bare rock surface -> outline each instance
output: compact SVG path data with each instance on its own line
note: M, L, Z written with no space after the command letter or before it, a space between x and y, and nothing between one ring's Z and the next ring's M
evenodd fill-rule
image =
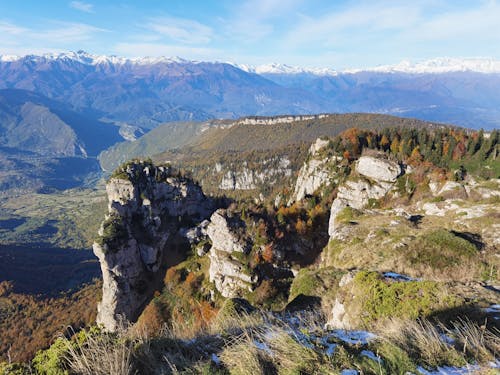
M251 250L251 242L243 236L245 225L243 221L238 217L224 209L219 209L213 213L210 219L210 223L207 229L207 233L212 242L212 247L209 253L210 262L209 275L210 281L215 283L217 290L225 297L237 297L242 295L246 290L252 290L253 286L256 281L255 276L249 273L241 259Z
M401 167L396 163L380 157L368 156L362 156L356 164L355 172L361 176L357 178L352 178L348 180L338 188L338 194L331 207L328 232L331 237L335 236L339 228L339 224L336 219L339 213L347 207L351 207L360 210L366 207L371 199L377 200L385 196L394 186L396 179L402 172Z
M363 156L359 158L356 167L356 171L360 174L377 181L395 182L397 178L402 172L401 168L398 163L385 159L379 157L367 156Z
M170 243L180 230L180 222L188 222L197 223L208 217L213 210L213 205L204 195L200 187L188 179L172 175L172 171L167 167L155 167L150 163L139 162L126 165L119 175L110 179L106 187L109 202L108 212L99 232L100 237L93 245L94 253L99 259L103 276L103 295L98 307L97 323L102 324L107 330L116 331L121 319L125 322L136 320L145 304L150 300L158 279L162 277L162 265L168 263Z
M329 140L318 138L311 146L309 150L309 158L303 165L299 171L295 186L293 195L290 204L294 201L300 201L308 195L312 195L314 193L322 186L331 182L335 175L332 171L332 167L342 160L342 157L333 156L321 158L319 154L329 143Z

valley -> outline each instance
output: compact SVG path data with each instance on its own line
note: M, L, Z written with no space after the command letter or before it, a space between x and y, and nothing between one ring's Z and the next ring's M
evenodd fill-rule
M393 71L319 72L262 70L230 64L168 59L123 59L78 53L0 59L0 338L0 374L109 374L118 359L132 373L286 374L290 373L333 374L355 371L368 374L433 373L443 367L495 372L499 365L499 259L498 254L500 154L497 109L497 71ZM239 352L244 353L241 364L233 359ZM301 353L304 361L293 361L295 353ZM427 343L439 354L427 353ZM102 353L115 353L114 361Z

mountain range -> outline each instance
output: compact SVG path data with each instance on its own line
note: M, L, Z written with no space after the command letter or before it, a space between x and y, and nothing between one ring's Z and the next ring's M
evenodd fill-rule
M271 116L283 114L306 114L364 112L387 114L453 124L466 127L491 129L500 127L500 61L477 59L473 60L437 59L415 64L408 62L370 69L337 71L329 68L313 69L271 64L255 67L231 63L190 61L179 58L127 58L92 55L82 51L68 53L18 56L0 56L0 145L3 159L16 165L21 174L3 186L12 186L24 176L23 165L28 165L32 174L34 156L40 166L40 160L63 166L67 158L76 158L89 165L94 172L97 167L95 157L120 141L131 141L166 122L188 123L218 119L234 119L244 116ZM10 166L0 174L0 183L5 183L5 176L13 176ZM192 130L197 134L198 124Z

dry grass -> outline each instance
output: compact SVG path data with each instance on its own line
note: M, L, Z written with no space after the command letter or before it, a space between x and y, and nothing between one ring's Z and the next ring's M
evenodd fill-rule
M454 323L452 328L448 329L448 333L455 336L460 346L461 351L471 357L481 362L493 361L500 355L500 332L494 328L494 331L490 331L484 326L480 326L466 319L461 319Z
M379 330L382 339L397 345L402 348L413 358L417 359L427 366L434 367L445 365L464 366L470 361L482 364L497 360L500 352L500 332L490 330L466 319L462 319L452 323L450 329L443 326L436 326L427 320L407 321L393 319L386 322ZM445 333L449 340L444 339Z
M428 321L389 320L379 327L379 339L363 346L342 344L339 340L333 356L328 356L318 338L325 334L322 317L311 313L286 319L270 314L260 313L242 314L236 316L226 315L221 321L188 340L176 337L174 331L165 329L153 339L137 329L130 328L121 330L116 334L99 334L72 348L68 356L72 373L88 375L95 374L127 375L132 374L231 374L239 375L278 374L338 374L342 369L355 368L364 373L389 374L414 370L418 364L428 368L435 368L439 366L467 366L468 361L483 364L487 375L487 363L497 358L500 341L498 333L490 332L468 321L458 321L449 329L433 325ZM363 349L369 349L381 356L382 362L369 361L359 353ZM443 339L443 332L455 340L451 344Z
M391 342L397 345L407 352L412 358L419 358L421 362L430 367L435 367L443 365L464 366L466 363L464 356L453 347L444 341L441 333L436 326L426 320L410 321L393 319L388 321L382 333L383 339Z
M245 333L227 342L225 348L221 353L220 358L231 374L238 375L251 375L266 374L266 367L270 360L267 355L258 349L255 343L255 339L247 331Z
M138 339L129 337L126 329L122 328L117 334L111 334L89 335L83 343L77 342L76 346L70 341L68 341L67 361L70 365L72 371L77 374L86 375L131 375L136 373L133 368L133 351Z

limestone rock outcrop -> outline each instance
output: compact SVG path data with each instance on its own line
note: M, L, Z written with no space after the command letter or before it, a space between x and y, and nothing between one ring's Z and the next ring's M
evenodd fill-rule
M167 264L171 241L178 235L181 226L199 223L208 217L213 211L213 203L205 197L200 187L188 179L175 175L170 167L157 167L147 162L133 162L121 167L117 174L111 177L106 187L109 202L107 215L99 231L100 236L93 246L94 253L99 259L103 276L103 295L98 307L97 323L102 324L108 331L116 330L121 320L127 322L137 319L144 306L150 299L158 282L162 277L162 266Z
M283 116L261 117L253 116L240 119L235 122L235 124L256 125L271 125L283 123L291 123L299 121L302 121L325 118L329 116L328 114L320 114L318 115L295 115Z
M308 195L311 195L315 192L322 186L331 182L331 180L335 178L334 168L342 159L342 157L335 156L325 157L321 157L320 151L329 145L329 140L319 138L310 146L308 160L304 163L299 172L296 182L293 195L290 204L294 201L300 201Z
M352 177L339 187L337 197L332 204L330 213L329 226L329 234L332 238L336 235L339 224L336 219L339 213L348 206L360 210L367 206L371 199L377 200L383 197L393 188L397 178L402 172L401 167L395 162L385 159L381 156L362 156L355 165L355 172L360 176Z
M219 185L219 189L226 190L251 190L256 189L263 185L267 186L272 185L284 178L289 178L292 174L292 170L290 166L291 162L287 157L277 157L264 160L258 165L258 168L252 168L245 162L241 165L231 165L227 166L228 170L223 174ZM217 164L214 171L218 173L222 170L222 164Z
M207 233L213 243L209 253L210 262L209 275L210 281L214 283L218 291L225 297L237 297L242 295L246 291L251 291L256 283L256 276L251 273L245 266L244 256L251 250L251 241L244 236L245 228L245 223L238 217L224 209L219 209L213 213L210 219L210 223L207 229Z
M401 173L401 168L398 163L384 159L379 157L367 156L362 156L357 160L356 170L358 173L376 181L395 182L397 178Z

